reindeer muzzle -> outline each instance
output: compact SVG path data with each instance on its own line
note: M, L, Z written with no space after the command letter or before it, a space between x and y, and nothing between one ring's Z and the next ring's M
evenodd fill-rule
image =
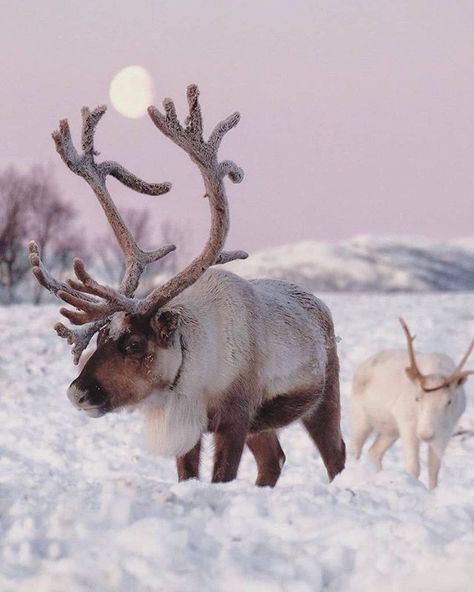
M69 387L67 393L68 398L75 408L85 413L88 417L97 418L106 414L109 410L109 399L104 389L98 384L93 385L93 387L84 390L75 384L78 381L74 381Z

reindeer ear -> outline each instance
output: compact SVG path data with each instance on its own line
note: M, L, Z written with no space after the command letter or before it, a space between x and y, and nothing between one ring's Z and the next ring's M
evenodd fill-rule
M170 310L159 312L151 319L151 327L160 341L165 345L169 344L174 334L180 323L181 317L178 312Z

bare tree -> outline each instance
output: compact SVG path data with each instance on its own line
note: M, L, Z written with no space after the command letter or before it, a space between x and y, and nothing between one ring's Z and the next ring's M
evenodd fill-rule
M179 245L179 250L174 251L167 256L168 257L159 262L159 272L172 276L176 274L179 270L180 265L187 254L186 251L186 244L189 244L189 234L190 230L169 220L164 220L161 225L160 230L160 238L163 243L173 242Z
M147 248L157 241L166 244L175 242L179 244L184 243L186 230L168 220L163 221L158 230L152 221L149 210L141 210L130 208L125 210L123 216L137 243ZM118 283L125 272L126 264L123 257L122 249L113 235L110 234L97 241L99 257L95 256L98 272L108 283ZM172 251L164 258L150 264L143 273L142 278L143 282L142 289L148 289L153 282L154 275L162 274L168 276L177 273L180 261L176 251Z
M24 177L11 166L0 175L0 206L2 214L0 224L0 285L2 289L4 299L8 302L12 302L14 295L14 288L27 272L29 266L28 261L22 252L23 241L28 229L28 219L25 215L25 209L28 202L28 188Z
M25 280L29 268L26 237L31 234L37 237L40 248L57 274L64 272L67 256L78 249L84 254L83 245L78 233L73 233L70 228L75 215L73 207L63 201L49 171L40 165L36 165L24 174L12 166L0 174L0 208L2 215L0 221L0 295L7 304L14 301L16 287ZM42 293L35 287L33 291L33 301L39 303ZM72 245L69 238L67 242L62 238L65 234L77 237Z

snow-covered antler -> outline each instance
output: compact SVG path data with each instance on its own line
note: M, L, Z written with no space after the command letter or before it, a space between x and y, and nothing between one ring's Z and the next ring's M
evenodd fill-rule
M94 133L98 123L106 111L106 106L100 106L91 111L86 106L81 110L83 120L82 129L82 147L83 153L79 155L73 144L67 120L60 120L59 130L54 131L52 135L55 142L57 151L70 170L85 179L95 193L126 259L126 270L118 291L128 297L132 296L138 285L139 279L145 268L150 263L160 259L175 249L175 245L167 245L155 251L145 252L140 249L119 213L106 187L106 179L109 174L126 186L140 193L155 196L167 193L171 187L170 183L151 184L141 180L118 163L113 161L105 161L99 164L95 162L95 156L99 154L94 147Z
M229 215L227 199L223 180L226 175L236 184L243 180L243 171L233 162L228 160L218 163L217 154L224 135L238 123L240 116L236 112L216 125L207 142L203 138L202 116L198 99L199 93L197 85L190 85L187 90L189 113L184 128L178 120L172 99L165 99L163 103L165 115L153 106L149 108L150 117L160 131L185 151L198 166L202 175L211 211L211 225L209 237L201 253L183 270L159 288L154 290L144 299L140 300L133 297L141 275L146 265L161 258L174 249L174 245L167 245L153 252L145 252L140 249L120 216L106 187L106 176L112 175L128 187L138 192L150 195L160 195L170 190L170 183L150 184L138 178L116 162L106 161L99 164L95 162L94 136L95 128L107 109L103 106L91 111L87 108L82 109L82 155L78 153L72 141L67 120L62 120L58 130L53 133L56 149L67 166L75 173L84 178L94 191L104 211L124 254L127 266L125 274L118 289L100 284L88 273L82 260L75 258L73 267L77 279L71 279L65 284L54 279L42 264L37 246L31 246L33 271L39 282L77 310L61 308L60 312L76 325L83 325L82 329L76 330L69 329L60 324L56 328L58 334L74 344L74 355L77 360L93 335L113 312L122 311L144 315L150 315L196 281L210 266L246 258L248 254L243 251L222 251L229 228Z
M244 259L248 255L243 251L222 251L229 228L229 213L223 178L228 175L234 183L239 183L243 178L243 171L232 161L217 162L217 153L224 135L238 123L240 117L237 112L217 124L206 143L203 138L202 116L198 99L199 93L197 85L190 85L187 90L189 113L184 128L178 120L173 102L170 98L163 101L165 116L156 107L149 107L149 114L156 126L168 137L185 151L198 166L203 176L206 194L209 200L211 211L211 226L209 238L201 254L183 270L159 288L155 289L143 300L133 299L129 293L99 284L87 272L82 261L78 260L74 261L74 270L79 282L70 280L69 285L75 289L76 293L59 291L57 295L79 311L61 310L75 325L97 320L120 310L143 315L150 315L196 281L212 265L226 263L236 259ZM78 296L77 292L99 297L99 301L90 301ZM62 144L68 145L68 130L62 132ZM74 159L66 154L65 160L70 168L76 172L73 164L68 164ZM89 147L88 152L93 156L93 147ZM103 198L99 192L99 199L103 204ZM91 122L87 128L94 129ZM83 141L83 147L90 144Z
M32 271L39 283L64 301L76 307L77 311L62 308L60 312L74 323L85 326L79 330L69 329L61 324L56 325L57 333L74 345L73 352L76 362L94 334L105 322L106 318L116 310L132 310L134 305L133 295L138 285L140 277L148 264L160 259L175 249L175 245L166 245L154 251L146 252L141 250L120 215L106 187L106 177L111 175L128 187L140 193L157 196L168 192L172 186L168 183L152 184L141 180L118 163L113 161L95 162L95 158L98 154L94 147L94 133L98 123L106 111L106 106L101 106L91 111L86 106L82 110L82 155L78 152L73 144L67 120L61 120L59 127L52 135L58 152L70 170L84 178L93 190L103 209L124 255L126 263L126 269L118 290L101 286L91 278L85 269L84 263L79 259L74 259L74 269L78 281L69 279L67 283L57 281L48 271L41 260L38 246L32 241L29 248Z
M39 284L54 294L57 295L59 291L65 292L77 297L85 299L91 302L98 302L95 298L86 295L76 290L68 284L60 281L53 277L42 260L39 247L35 241L30 241L28 246L29 252L29 261L32 268L32 272Z
M40 251L38 246L34 241L30 241L29 246L29 260L32 267L32 271L38 282L45 288L57 296L59 292L65 293L90 302L97 302L97 299L94 298L77 291L68 284L60 281L53 277L42 261ZM74 364L78 364L81 354L88 345L93 336L105 323L107 319L103 319L72 329L59 322L55 324L55 330L60 337L67 339L68 343L73 346L72 351Z
M209 237L201 253L183 270L163 285L149 294L141 305L140 310L142 314L151 314L195 282L210 266L248 257L244 251L227 252L223 250L229 227L229 212L223 177L228 176L232 182L238 183L242 181L244 174L241 168L231 161L218 162L218 150L225 134L239 123L240 115L236 112L217 124L206 143L203 138L202 116L198 98L199 92L197 85L190 85L187 89L187 98L189 109L189 114L183 127L178 120L173 101L168 98L163 101L164 115L155 107L149 107L148 112L153 122L159 130L187 153L200 170L211 211L211 225Z

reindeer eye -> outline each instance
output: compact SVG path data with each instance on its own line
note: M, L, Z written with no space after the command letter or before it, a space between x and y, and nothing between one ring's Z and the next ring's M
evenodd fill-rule
M418 395L416 398L416 402L419 402L420 401L420 397Z
M143 353L145 348L145 344L142 340L135 338L131 338L125 347L125 353L128 355L138 355Z
M453 400L448 400L447 405L451 405L452 401Z

